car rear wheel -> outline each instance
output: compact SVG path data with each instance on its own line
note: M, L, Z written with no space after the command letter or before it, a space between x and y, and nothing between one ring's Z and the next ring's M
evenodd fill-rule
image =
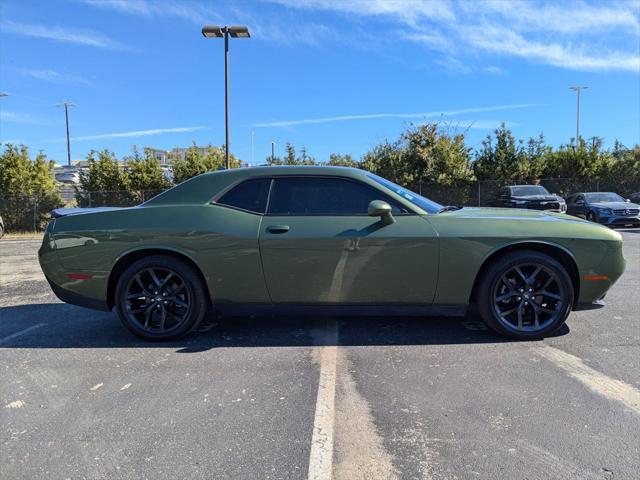
M136 261L123 272L117 283L114 299L117 312L124 326L135 335L148 340L173 340L187 334L199 325L207 310L207 299L205 287L199 276L189 264L169 256L155 255Z
M572 308L574 293L572 282L566 270L558 261L547 255L533 251L520 251L506 255L491 264L481 279L478 292L478 309L483 319L488 326L500 334L519 339L535 339L542 338L554 332L564 323Z

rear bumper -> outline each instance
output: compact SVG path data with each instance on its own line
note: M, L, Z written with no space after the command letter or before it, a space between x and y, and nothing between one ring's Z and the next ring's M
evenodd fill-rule
M63 302L95 310L110 311L110 309L106 301L90 298L65 289L55 284L47 277L46 277L55 295Z

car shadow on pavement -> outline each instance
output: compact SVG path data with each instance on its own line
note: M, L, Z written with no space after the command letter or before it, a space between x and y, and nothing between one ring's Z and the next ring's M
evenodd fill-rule
M315 316L295 317L228 317L217 320L215 325L210 331L193 333L183 339L167 342L147 342L134 337L123 327L114 313L98 312L60 303L38 304L0 307L0 348L21 348L25 349L50 348L174 348L180 353L193 353L219 348L250 347L305 347L337 344L341 346L385 346L508 343L517 341L501 337L491 331L474 314L463 318L449 317L319 317ZM331 336L321 334L333 321L338 323L338 341L328 340ZM552 336L560 336L569 333L569 327L565 325Z

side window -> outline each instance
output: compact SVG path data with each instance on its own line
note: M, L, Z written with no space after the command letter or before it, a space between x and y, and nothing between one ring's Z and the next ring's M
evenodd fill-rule
M263 214L265 210L271 179L267 178L262 178L258 179L252 179L244 181L221 196L216 202L218 204L232 207L256 213Z
M393 214L407 213L407 209L397 202L378 190L365 184L340 178L312 177L291 177L275 179L268 210L268 214L279 215L366 215L369 203L374 200L382 200L387 202L391 205Z

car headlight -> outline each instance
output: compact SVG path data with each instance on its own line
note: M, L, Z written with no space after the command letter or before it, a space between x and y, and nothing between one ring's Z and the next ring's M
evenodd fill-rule
M599 209L598 209L601 214L606 215L612 215L612 210L609 208L601 208Z

